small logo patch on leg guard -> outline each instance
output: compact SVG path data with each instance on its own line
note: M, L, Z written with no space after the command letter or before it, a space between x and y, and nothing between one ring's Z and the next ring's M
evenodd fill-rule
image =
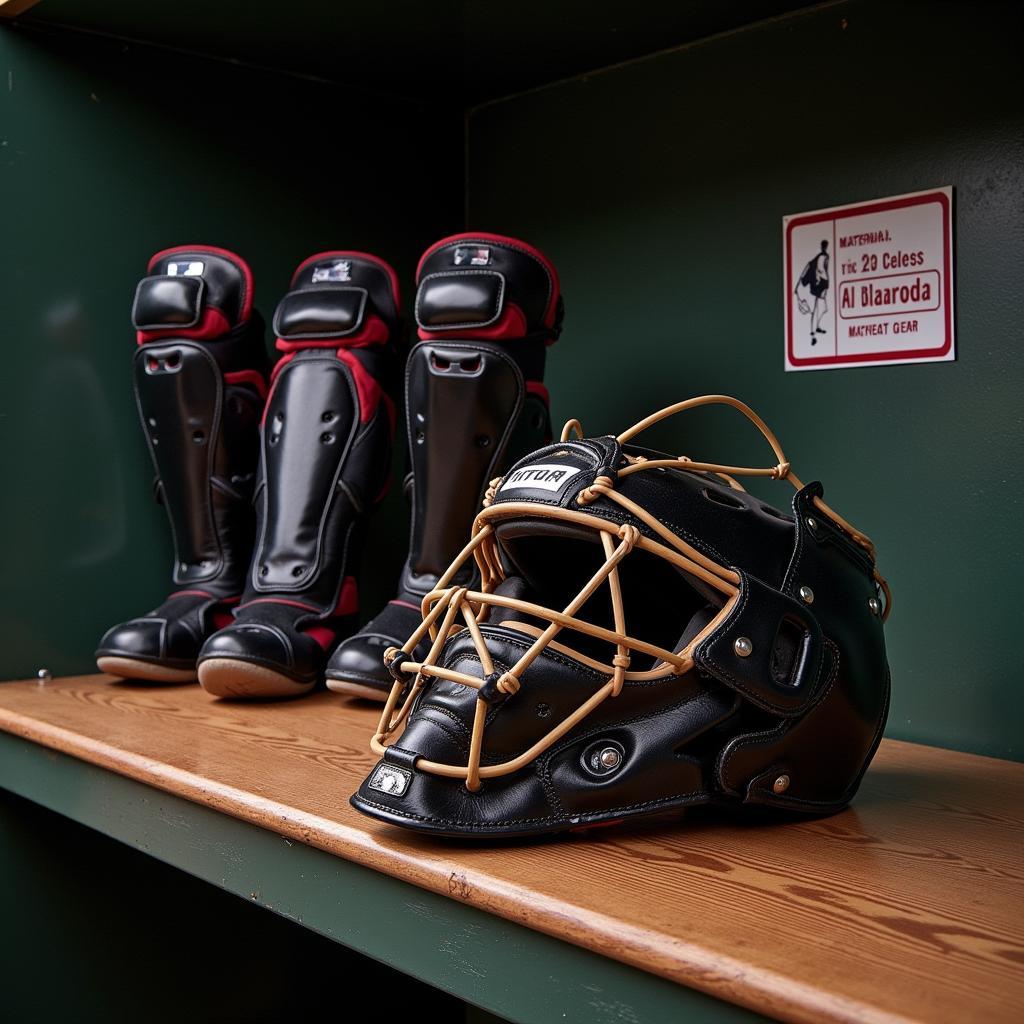
M457 266L461 265L482 266L487 266L491 261L490 252L490 248L481 248L459 247L454 250L453 262Z
M368 782L368 787L394 796L403 796L407 790L412 778L412 773L400 768L385 764L380 764Z
M311 283L330 282L347 282L351 280L351 260L337 260L327 265L316 267L313 272Z
M205 263L201 261L189 261L187 262L172 262L168 263L166 272L168 276L202 276L205 268Z

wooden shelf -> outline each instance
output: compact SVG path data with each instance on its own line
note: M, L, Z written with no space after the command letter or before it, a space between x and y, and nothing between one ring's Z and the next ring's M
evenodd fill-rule
M607 830L538 844L474 845L420 837L365 819L346 802L373 762L366 744L379 710L323 693L289 704L240 704L213 701L197 687L151 688L89 676L0 685L0 729L30 741L496 916L730 1002L790 1021L1016 1021L1024 1004L1024 765L893 741L884 742L852 808L829 819L753 827L708 819L642 831Z

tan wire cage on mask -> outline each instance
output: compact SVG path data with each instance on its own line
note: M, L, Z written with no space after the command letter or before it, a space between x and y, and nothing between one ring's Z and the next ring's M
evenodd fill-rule
M693 650L730 615L739 593L740 575L702 554L636 503L617 491L611 477L599 476L575 498L583 508L604 496L648 527L658 539L647 538L633 524L618 525L590 513L524 501L491 502L502 480L493 480L473 526L472 537L421 604L423 621L401 648L388 648L383 657L395 679L370 748L380 757L408 718L418 696L431 680L445 680L477 690L467 764L449 764L417 758L416 769L441 776L464 780L469 791L478 791L482 779L510 774L529 764L583 720L602 702L619 695L626 681L648 681L689 672L694 668ZM495 533L495 523L523 516L560 520L598 533L605 560L564 609L557 610L494 591L505 578ZM497 764L481 765L487 710L494 703L515 697L531 664L550 645L608 677L598 690L519 756ZM660 558L721 594L723 603L712 619L677 652L629 635L618 567L638 549ZM737 409L762 432L778 460L774 467L754 468L695 462L684 456L661 459L627 456L616 477L662 468L717 475L735 489L743 490L734 476L758 476L789 481L797 491L802 489L774 434L754 411L733 397L714 395L690 399L662 409L620 434L616 440L622 445L662 419L699 406L719 404ZM479 626L496 606L549 623L507 671L498 672ZM485 677L481 678L437 664L449 637L468 630ZM565 629L608 643L611 659L604 663L558 643L555 638ZM605 628L577 617L579 610L605 585L609 591L614 629ZM816 496L815 507L874 559L873 543ZM452 584L469 558L474 559L481 578L479 590ZM639 672L630 668L634 652L654 659L654 667ZM883 621L892 609L891 593L876 569L873 576L885 597ZM583 434L579 422L571 419L562 430L561 442ZM429 638L429 651L421 661L414 660L413 651Z

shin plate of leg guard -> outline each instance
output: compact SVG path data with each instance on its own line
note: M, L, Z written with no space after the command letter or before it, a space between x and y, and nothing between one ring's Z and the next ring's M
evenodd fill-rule
M204 640L228 618L242 591L253 544L254 520L251 502L258 461L258 426L266 388L266 359L262 322L252 309L253 290L250 268L235 254L205 246L186 246L160 252L149 262L149 273L138 285L133 309L138 345L134 361L134 390L140 418L156 471L155 491L169 518L175 550L172 594L157 609L108 630L96 653L98 668L113 675L165 682L195 681L197 655Z
M274 371L261 432L262 457L256 495L258 531L245 592L232 623L206 641L199 658L199 681L213 696L276 697L298 696L311 690L323 675L326 652L356 626L357 596L353 573L365 515L381 497L388 478L395 409L389 396L397 370L395 340L400 327L397 279L388 264L365 254L340 251L313 256L301 264L275 314L274 326L281 357Z
M482 233L467 233L442 240L426 251L417 270L416 316L419 340L408 357L405 385L406 414L411 470L409 482L413 506L410 548L396 597L356 635L340 644L327 666L327 687L352 696L384 701L393 681L382 659L387 648L399 645L419 623L420 603L465 542L490 480L518 458L548 442L551 435L547 392L542 383L546 349L561 333L562 303L556 271L542 253L515 239Z

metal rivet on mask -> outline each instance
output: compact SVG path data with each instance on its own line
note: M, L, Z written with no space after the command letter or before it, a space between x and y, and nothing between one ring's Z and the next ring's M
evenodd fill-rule
M580 759L582 766L589 774L598 778L604 778L610 776L620 769L625 761L625 748L615 740L603 739L589 744L582 753Z
M740 636L734 642L734 650L737 656L745 658L750 656L753 651L753 646L752 642L749 638Z
M814 591L808 586L801 586L799 589L799 596L805 603L810 604L814 602Z
M773 792L776 794L781 794L787 791L790 785L790 777L784 773L776 778L773 783Z
M873 597L868 600L868 606L871 613L876 616L880 615L881 609L881 602L875 597Z
M812 531L816 531L818 527L817 520L813 517L808 517L806 520L806 524L808 528Z

